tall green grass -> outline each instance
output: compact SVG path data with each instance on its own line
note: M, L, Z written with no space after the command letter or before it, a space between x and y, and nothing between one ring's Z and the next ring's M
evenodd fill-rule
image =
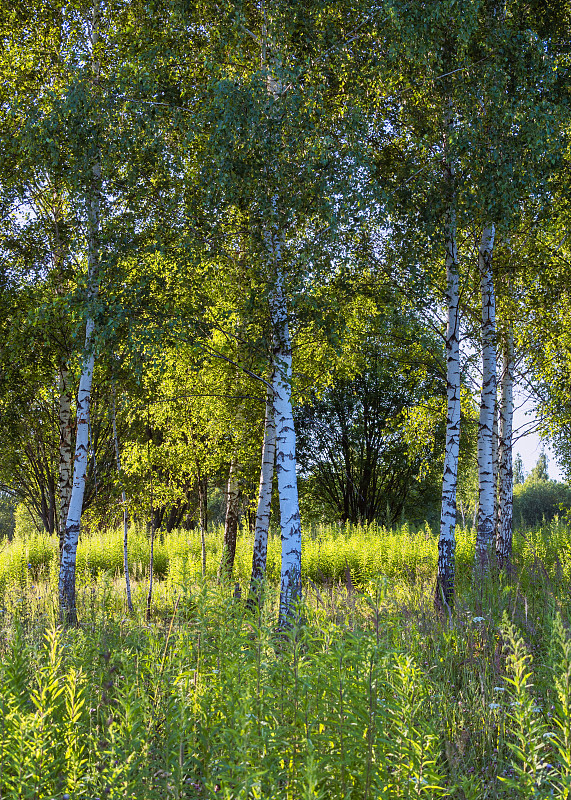
M437 540L427 525L415 530L405 524L391 531L375 525L356 526L321 525L305 531L302 544L302 570L304 579L317 584L346 582L348 569L353 585L363 588L383 575L389 579L416 583L431 580L437 565ZM526 588L529 580L533 583L537 574L550 584L571 585L571 538L568 526L556 521L529 531L516 531L514 539L514 567ZM56 538L30 532L0 546L0 591L11 584L25 585L53 577L57 571L58 547ZM159 580L170 579L176 582L193 582L201 575L201 545L198 531L178 531L159 533L155 542L154 557L154 573ZM79 543L77 559L78 584L89 584L104 572L113 577L123 572L123 534L118 530L82 536ZM458 585L461 590L471 583L475 538L474 530L457 528L456 567ZM150 548L146 532L141 527L132 527L129 533L129 557L131 577L137 582L147 576ZM235 566L235 579L246 585L250 578L253 538L249 531L242 530L238 538ZM221 554L223 529L219 526L207 535L207 575L210 579L216 575ZM270 582L279 580L281 552L279 536L273 535L269 539L267 573Z
M429 612L422 600L410 602L403 621L402 599L393 604L383 582L366 594L334 589L320 600L308 596L300 627L277 637L271 623L278 597L269 592L265 614L252 616L225 588L205 584L161 607L151 624L144 624L144 596L137 597L137 618L125 619L108 599L117 589L100 580L79 629L63 632L46 618L43 627L24 609L2 621L0 641L0 793L5 798L195 798L397 798L507 798L568 797L571 777L571 641L561 614L551 612L539 648L530 641L527 630L505 616L499 623L461 611L452 627Z
M7 798L201 798L212 797L299 800L303 798L567 798L571 791L571 660L568 531L558 524L516 536L513 574L472 584L473 534L458 532L458 596L452 619L436 616L432 602L436 558L435 541L429 530L322 527L307 534L302 557L307 577L300 626L287 635L274 633L278 588L270 581L262 614L251 615L227 588L212 581L220 551L220 531L209 537L207 580L199 579L199 538L192 534L176 532L157 544L163 565L151 622L145 622L146 536L132 531L135 617L125 616L118 533L85 538L81 543L80 628L59 630L54 599L55 542L25 536L1 551L2 607L0 614L0 796ZM242 582L249 578L250 536L241 536L235 573ZM279 540L271 540L270 575L277 575Z

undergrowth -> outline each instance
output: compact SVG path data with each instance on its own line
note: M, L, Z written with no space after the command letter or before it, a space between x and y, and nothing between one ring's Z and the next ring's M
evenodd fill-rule
M341 531L333 526L317 531L305 544L304 563L315 570L306 584L300 626L278 636L274 627L278 597L272 581L267 586L263 614L251 614L229 588L198 578L189 556L184 568L184 548L170 552L165 579L157 584L153 619L146 624L144 568L134 582L135 616L125 616L122 581L99 565L95 574L85 567L79 597L80 627L63 632L57 625L51 567L30 561L30 539L12 544L13 571L5 570L0 618L0 798L188 798L194 800L211 797L293 800L324 798L568 798L571 790L571 640L568 633L569 585L564 549L553 558L540 530L518 540L513 574L470 585L473 541L469 533L459 535L458 596L452 620L440 618L433 612L434 541L429 531L392 533L366 530ZM215 540L209 547L209 570L218 552ZM86 563L103 536L86 546ZM178 534L164 541L165 548L189 535ZM246 560L246 536L240 558Z
M304 532L302 547L302 572L305 580L318 584L345 581L348 569L354 586L364 588L381 574L392 580L416 583L431 579L437 565L437 539L428 526L415 529L405 524L391 530L375 525L320 525ZM516 531L514 538L514 568L521 576L523 588L534 589L536 572L544 582L571 584L571 541L568 525L555 521L528 531ZM25 586L46 579L57 582L58 558L58 539L30 531L0 545L0 591L11 585ZM174 530L169 533L158 531L154 547L154 576L160 580L169 579L175 582L190 583L201 578L201 544L199 531ZM123 571L123 530L84 534L79 543L77 558L77 584L90 585L104 573L115 576ZM471 584L475 539L475 530L458 528L456 532L456 567L458 587L462 590ZM143 527L132 526L129 532L129 558L131 578L136 582L148 576L149 539ZM253 540L250 531L242 529L238 537L234 572L236 580L245 586L250 578ZM207 578L216 577L222 550L223 528L219 526L208 533L206 540ZM270 535L268 548L267 573L271 581L279 580L281 552L279 535Z

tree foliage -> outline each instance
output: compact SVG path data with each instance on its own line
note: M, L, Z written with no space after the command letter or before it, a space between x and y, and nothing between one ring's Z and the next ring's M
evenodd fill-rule
M0 360L0 486L34 510L50 533L57 528L57 409L63 371L76 390L85 358L96 356L84 524L111 524L122 484L135 514L170 528L195 519L200 488L222 493L231 463L237 465L243 510L255 502L267 383L292 352L283 381L296 409L300 472L308 505L315 500L340 519L397 521L432 497L441 460L444 395L445 219L453 206L458 244L462 338L463 424L474 416L468 380L480 381L472 358L479 344L476 328L476 244L483 225L496 225L495 276L501 337L514 328L520 361L532 372L546 422L564 456L569 448L569 247L567 241L569 172L568 7L560 2L453 0L366 3L326 2L227 3L102 0L52 4L34 0L5 7L0 22ZM473 502L470 423L461 444L460 500ZM116 393L123 474L116 476L109 408ZM275 310L280 294L282 326L292 341L279 341ZM527 480L544 485L546 477L536 473ZM443 180L443 163L453 179Z

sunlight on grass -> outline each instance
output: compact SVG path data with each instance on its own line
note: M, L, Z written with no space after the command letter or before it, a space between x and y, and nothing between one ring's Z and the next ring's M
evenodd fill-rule
M0 734L1 796L72 798L281 798L499 798L566 797L571 776L571 642L569 638L569 530L556 524L516 536L513 574L471 585L474 533L458 530L457 562L458 594L452 625L435 614L432 603L436 563L436 540L428 529L323 526L307 532L303 553L305 582L302 624L285 635L275 633L280 539L270 539L269 577L263 614L249 614L228 588L213 581L220 553L221 530L208 537L208 579L200 580L200 537L194 532L174 532L158 539L155 568L158 575L151 623L144 622L148 544L144 531L130 532L135 616L126 616L120 532L86 536L80 544L78 602L81 627L63 632L57 626L55 599L57 543L37 535L17 540L0 551L0 678L3 718ZM246 589L251 559L252 536L243 532L237 548L236 577Z

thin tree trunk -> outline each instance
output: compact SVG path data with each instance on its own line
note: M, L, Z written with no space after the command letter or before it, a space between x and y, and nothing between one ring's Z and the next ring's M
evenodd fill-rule
M226 497L227 496L224 537L221 559L218 571L218 579L222 581L230 581L232 577L236 548L238 524L239 494L238 472L239 468L235 456L231 462L229 472Z
M255 527L254 543L250 589L247 605L251 609L259 607L263 583L266 571L267 549L275 458L275 431L273 401L273 392L268 386L266 401L265 423L259 486L259 491Z
M90 399L94 365L93 345L94 331L94 321L92 317L88 317L86 324L85 354L78 392L77 409L77 427L74 472L73 482L60 565L59 588L60 613L65 624L73 625L77 623L75 580L76 558L82 511L88 455L88 439Z
M496 536L498 527L499 509L499 500L498 496L499 482L499 458L498 435L499 422L498 418L499 414L499 405L496 391L494 407L494 413L492 439L492 457L493 479L494 504L493 527L493 536Z
M147 406L148 428L148 433L147 452L149 469L150 485L150 545L149 568L149 583L146 608L146 621L149 622L151 617L153 591L154 573L154 546L156 525L154 505L153 487L153 475L152 462L150 448L152 436L152 430L150 424L148 407Z
M150 544L149 567L149 583L147 596L146 613L146 621L149 622L151 617L152 602L154 583L154 558L155 526L155 521L154 514L151 512L150 533Z
M84 356L78 392L76 442L73 482L60 565L59 584L59 598L60 616L65 625L77 625L76 592L76 559L82 512L88 456L90 403L94 364L94 350L95 322L91 305L97 295L98 287L100 194L101 190L101 168L100 153L98 149L92 169L91 190L87 208L88 226L88 284L87 299L89 311L86 321ZM96 49L99 37L99 9L98 2L94 2L91 44L93 53ZM99 64L94 61L92 70L94 81L98 81L99 71Z
M513 414L514 350L513 332L511 329L506 336L503 349L503 361L501 377L501 388L499 442L499 521L496 538L496 553L500 569L509 566L511 560L513 525L513 481L512 448Z
M208 519L208 479L206 475L202 476L199 471L198 476L199 511L200 521L201 545L201 565L202 577L206 578L206 538Z
M494 487L492 458L493 454L492 444L496 397L496 348L495 303L492 270L492 260L495 230L493 224L484 226L479 249L479 266L481 290L482 312L481 334L482 342L482 386L478 438L479 503L475 561L476 570L480 575L489 571L494 525Z
M438 563L437 590L435 601L438 608L445 603L451 607L454 597L456 503L460 434L460 419L461 415L460 394L459 329L459 282L455 212L451 206L447 216L446 225L447 317L446 343L447 363L447 408L446 445L444 465ZM453 180L451 173L448 179Z
M66 356L62 354L59 360L58 378L59 382L59 404L58 412L59 434L58 496L58 529L60 562L64 541L66 524L71 496L73 471L72 462L72 426L71 411L72 393L68 365ZM56 294L62 297L65 291L64 264L64 248L62 242L60 224L62 213L61 195L55 186L53 196L54 220L54 271L56 275Z
M112 411L112 423L116 457L117 468L122 492L123 516L123 563L126 589L127 605L130 614L134 613L132 602L128 558L128 512L126 494L121 477L121 469L119 443L118 439L116 421L116 388L113 384Z
M64 543L66 524L72 492L72 450L71 389L67 365L63 360L59 372L59 459L58 482L59 508L59 537L60 561Z

